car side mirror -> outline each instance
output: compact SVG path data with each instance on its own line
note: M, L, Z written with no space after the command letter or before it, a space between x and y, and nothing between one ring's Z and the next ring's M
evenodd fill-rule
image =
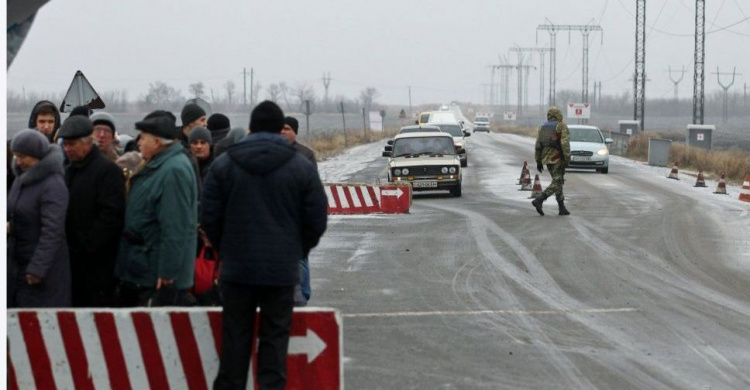
M464 150L463 147L456 145L455 148L456 153L459 154L463 153Z
M393 148L394 147L390 145L386 145L384 148L384 150L388 152L392 152Z
M471 133L467 132L469 131L464 131L464 136L467 137L471 136Z
M391 151L383 151L382 153L382 157L391 157L392 153Z
M387 140L387 145L393 145L394 141L395 140L389 139L391 140Z
M415 120L414 124L415 122L415 125L419 125L419 120Z
M614 142L612 138L606 138L605 140L605 144L610 144Z

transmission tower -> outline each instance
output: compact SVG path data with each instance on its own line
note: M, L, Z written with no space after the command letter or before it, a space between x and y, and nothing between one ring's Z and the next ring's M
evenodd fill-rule
M545 91L545 57L546 53L551 52L552 48L526 48L517 47L509 49L510 52L516 52L520 56L522 52L527 52L538 53L540 58L540 65L539 69L540 73L540 109L543 114L545 110ZM528 96L526 96L526 100L528 100Z
M324 73L322 80L324 85L325 92L324 93L324 102L328 103L328 93L331 80L330 72L326 74Z
M694 64L694 81L693 104L693 124L704 124L704 86L705 74L704 70L705 60L705 0L696 0L695 25L695 41Z
M600 25L589 24L585 25L558 25L552 24L548 19L549 24L539 25L536 31L543 30L550 33L550 50L551 54L550 71L550 104L555 105L555 91L556 55L555 51L556 45L556 33L559 31L568 31L570 41L570 31L581 31L583 38L583 57L582 94L583 103L588 103L588 78L589 36L592 32L603 31ZM602 44L603 42L603 33L602 35Z
M684 75L686 71L683 65L682 67L679 79L675 80L672 76L671 66L669 66L667 71L669 74L670 80L673 82L674 86L674 100L676 105L678 101L678 86L684 77Z
M645 96L645 85L646 81L645 66L646 14L646 0L637 0L636 15L635 54L635 73L633 78L634 82L634 120L639 121L640 130L644 132Z
M490 65L488 66L491 70L491 78L489 86L490 86L489 103L490 107L494 106L495 102L495 75L496 65Z
M728 89L734 84L735 80L736 73L736 69L735 67L732 73L720 73L718 66L717 68L717 73L713 73L717 75L717 80L719 84L723 90L723 103L722 122L727 124L728 118ZM730 74L732 75L732 81L727 85L725 85L721 82L720 75L728 75Z

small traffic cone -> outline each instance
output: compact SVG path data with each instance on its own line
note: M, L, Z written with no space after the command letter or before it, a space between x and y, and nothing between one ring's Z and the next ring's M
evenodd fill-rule
M696 183L694 186L695 187L707 187L704 176L702 170L699 170Z
M746 202L750 202L750 173L747 173L744 179L743 186L742 190L739 196L739 200Z
M541 195L543 190L540 181L539 175L537 174L536 173L535 177L531 195L529 199L535 198Z
M715 191L714 194L722 194L726 195L727 193L726 188L725 175L726 174L722 173L719 182Z
M521 174L518 181L517 185L521 185L525 174L528 173L528 166L527 161L524 161L524 163L522 169Z
M668 177L670 179L679 180L678 175L678 165L679 164L675 163L672 168L670 173Z
M521 187L520 191L532 191L532 185L529 172L527 171L524 176L524 177L521 182Z

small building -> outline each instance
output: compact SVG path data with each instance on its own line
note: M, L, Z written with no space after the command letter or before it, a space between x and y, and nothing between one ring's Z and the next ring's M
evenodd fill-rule
M619 133L630 135L633 136L638 134L641 131L640 126L640 122L636 120L618 120Z
M708 125L688 124L687 127L688 134L687 137L687 145L693 147L698 147L710 150L712 149L712 133L715 131L716 127L715 125Z

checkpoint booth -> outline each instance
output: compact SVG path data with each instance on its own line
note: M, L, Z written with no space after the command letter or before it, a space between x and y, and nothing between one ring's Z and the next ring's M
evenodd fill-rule
M640 126L640 122L636 120L618 120L618 124L619 132L631 136L637 135L641 131Z
M687 145L693 147L698 147L710 150L712 149L712 133L715 131L716 127L715 125L709 125L687 124Z

